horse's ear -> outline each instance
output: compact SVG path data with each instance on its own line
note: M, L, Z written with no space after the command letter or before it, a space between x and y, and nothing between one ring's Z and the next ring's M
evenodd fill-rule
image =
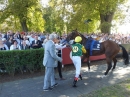
M76 30L72 30L72 33L76 32L74 31Z

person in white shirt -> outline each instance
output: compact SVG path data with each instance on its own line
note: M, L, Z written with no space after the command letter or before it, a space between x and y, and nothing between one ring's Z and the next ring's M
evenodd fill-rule
M55 45L56 51L58 56L61 57L62 55L62 49L66 47L66 45L62 46L62 44L60 44L60 41L57 36L57 39L55 43ZM60 79L61 80L65 80L65 78L63 78L62 73L62 64L59 60L58 62L58 66L57 67Z
M21 48L17 41L15 40L13 40L13 44L10 46L10 50L21 50Z
M35 35L34 34L30 34L32 35L28 36L30 43L31 44L33 43L31 42L35 40Z
M9 50L8 46L7 45L3 43L2 39L0 39L0 50Z
M28 37L24 36L23 38L23 42L24 40L29 47L30 45L30 41L29 43Z

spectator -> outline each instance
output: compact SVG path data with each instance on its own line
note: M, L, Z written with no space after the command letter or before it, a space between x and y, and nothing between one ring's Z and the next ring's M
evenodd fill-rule
M4 38L2 38L3 43L7 45L8 47L8 49L10 49L11 43Z
M32 41L31 48L35 49L40 48L42 47L42 43L39 39L38 41L38 37L39 36L35 35L35 39L36 40Z
M9 50L8 46L6 44L5 45L1 39L0 40L0 50Z
M10 39L6 41L10 42L12 45L14 40L14 39L12 35L8 38Z
M21 44L21 40L22 39L18 38L18 34L14 34L13 36L15 37L12 38L15 38L13 39L17 41L19 45Z
M10 50L21 50L21 48L17 41L15 40L14 39L12 46L11 44Z
M36 35L32 34L27 36L29 39L30 44L32 44L32 40L33 42L35 40L35 36Z
M20 32L16 32L17 39L22 40L22 38Z
M30 47L30 43L27 37L28 36L23 36L23 42L24 40L29 47Z
M23 42L22 40L21 46L21 50L25 50L29 49L29 47L26 43L26 40L24 40Z
M10 36L10 31L9 31L5 34L4 38L7 40L9 40Z

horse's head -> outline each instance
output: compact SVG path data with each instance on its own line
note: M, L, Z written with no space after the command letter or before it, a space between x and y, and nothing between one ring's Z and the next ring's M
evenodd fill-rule
M68 35L66 39L67 42L71 41L69 40L73 40L78 36L80 36L82 39L81 44L84 44L86 42L86 38L83 36L85 35L83 35L76 30L78 29L74 30L69 34Z
M68 35L66 39L67 42L71 41L69 40L74 40L76 36L80 36L79 32L76 31L78 30L74 30L69 34Z

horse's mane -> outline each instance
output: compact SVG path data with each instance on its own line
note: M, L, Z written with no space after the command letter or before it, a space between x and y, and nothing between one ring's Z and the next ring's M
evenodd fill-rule
M76 34L77 35L81 36L83 40L84 40L88 39L82 34L76 30L73 30L72 32L68 34L66 40L70 40L70 36L71 37ZM68 36L69 36L69 37L68 38Z
M88 39L84 36L84 35L78 32L82 38Z

